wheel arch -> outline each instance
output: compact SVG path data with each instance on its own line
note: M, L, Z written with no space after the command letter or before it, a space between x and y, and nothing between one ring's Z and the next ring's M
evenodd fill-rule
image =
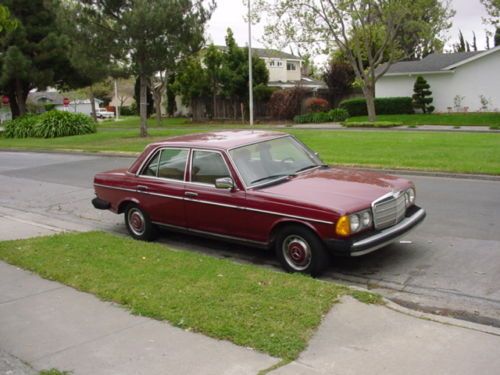
M313 233L319 238L321 239L320 233L318 231L312 224L306 221L290 218L283 218L274 223L274 224L269 235L269 242L270 246L274 245L277 235L282 228L293 225L303 227L309 230Z
M128 204L133 203L140 205L139 201L135 198L131 197L127 197L120 201L117 207L117 213L120 214L124 212Z

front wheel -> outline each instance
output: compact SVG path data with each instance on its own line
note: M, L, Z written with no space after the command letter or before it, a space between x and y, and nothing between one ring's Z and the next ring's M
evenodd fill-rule
M329 266L329 256L324 245L318 237L307 228L295 225L291 225L282 229L278 234L276 240L275 249L277 257L286 271L308 274L315 276L319 275Z
M150 241L154 239L156 235L156 229L150 220L148 214L144 211L135 203L130 203L127 207L125 211L125 224L129 233L134 239L146 241Z

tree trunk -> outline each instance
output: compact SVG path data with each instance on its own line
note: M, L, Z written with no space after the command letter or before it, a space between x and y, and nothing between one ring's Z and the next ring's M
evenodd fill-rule
M368 121L372 122L376 121L376 117L375 102L374 100L375 96L374 87L371 85L366 85L363 87L363 91L366 101L368 117Z
M245 116L244 103L242 102L240 102L241 118L242 124L246 123L245 122Z
M15 93L16 100L18 107L19 112L19 116L22 116L26 114L26 102L21 81L18 79L16 79L15 84L16 84Z
M147 124L147 90L148 84L146 76L142 74L140 77L140 107L139 105L140 111L140 137L148 137Z
M91 105L91 115L95 122L96 120L97 122L97 116L95 102L95 98L92 84L90 87L89 93Z
M154 99L155 110L155 114L157 125L157 126L161 126L161 118L162 114L161 109L161 103L162 99L161 96L161 92L162 91L157 88L156 87L153 91Z

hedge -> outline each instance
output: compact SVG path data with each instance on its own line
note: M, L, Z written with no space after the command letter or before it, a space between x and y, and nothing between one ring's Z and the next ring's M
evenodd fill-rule
M92 118L81 113L74 113L56 110L52 110L39 115L27 115L5 122L5 131L4 136L7 138L25 138L29 137L48 138L94 133L96 132L96 125Z
M413 114L414 112L411 97L388 97L384 98L375 98L375 109L377 114ZM367 114L366 99L362 98L343 100L338 106L347 110L350 116L366 116Z
M302 115L295 116L293 120L297 123L313 123L336 122L341 122L346 120L350 116L346 110L339 108L336 109L333 109L327 112L322 112L310 113Z

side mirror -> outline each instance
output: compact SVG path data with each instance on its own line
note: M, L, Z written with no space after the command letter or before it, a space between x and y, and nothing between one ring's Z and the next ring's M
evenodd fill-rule
M223 177L223 178L219 178L215 180L215 187L218 189L233 189L234 187L234 183L231 177Z

